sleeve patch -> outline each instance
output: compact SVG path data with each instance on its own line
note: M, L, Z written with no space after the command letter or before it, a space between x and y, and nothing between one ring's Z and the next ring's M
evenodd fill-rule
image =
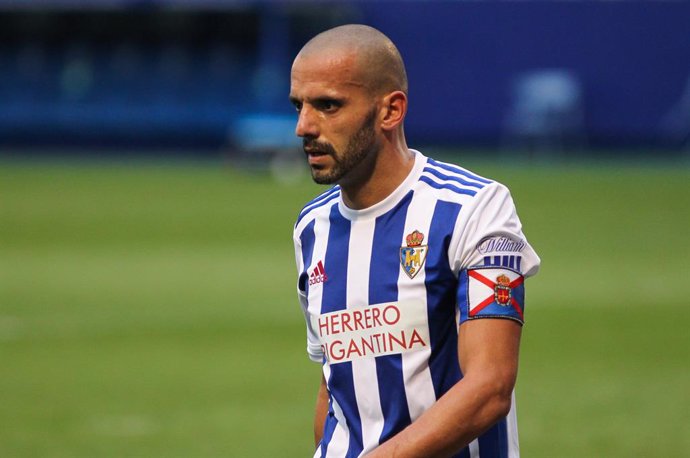
M460 311L460 323L468 320L480 318L505 318L524 323L524 277L518 272L511 269L491 266L482 266L468 269L461 271L459 281L457 297Z

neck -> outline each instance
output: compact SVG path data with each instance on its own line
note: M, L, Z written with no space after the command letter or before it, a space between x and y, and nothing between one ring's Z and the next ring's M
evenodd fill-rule
M395 148L384 148L376 154L372 155L371 160L360 165L369 173L363 174L355 174L350 178L340 183L343 201L347 207L356 210L368 208L380 202L393 193L409 174L414 165L414 155L404 143Z

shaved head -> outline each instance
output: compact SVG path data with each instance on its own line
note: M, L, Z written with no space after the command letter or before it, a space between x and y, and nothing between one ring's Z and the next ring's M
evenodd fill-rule
M296 58L295 63L301 58L309 58L320 57L334 59L343 59L348 56L352 56L354 60L353 76L365 87L374 93L386 93L394 91L401 91L408 94L408 86L405 68L399 52L391 40L385 35L376 29L365 25L350 24L334 28L321 33L310 40L302 49Z

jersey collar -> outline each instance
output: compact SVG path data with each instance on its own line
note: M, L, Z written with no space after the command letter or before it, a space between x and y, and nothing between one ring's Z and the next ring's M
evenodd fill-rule
M410 149L411 152L415 154L415 162L411 171L405 179L391 194L381 201L370 207L359 210L355 210L347 207L340 195L338 205L340 213L346 218L351 220L375 218L386 213L395 207L400 201L412 188L419 179L427 160L423 154L416 150Z

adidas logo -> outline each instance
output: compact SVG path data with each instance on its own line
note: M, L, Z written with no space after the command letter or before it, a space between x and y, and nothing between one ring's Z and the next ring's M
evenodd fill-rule
M316 267L315 267L310 275L309 284L311 286L320 283L326 282L328 278L324 269L322 261L319 261Z

